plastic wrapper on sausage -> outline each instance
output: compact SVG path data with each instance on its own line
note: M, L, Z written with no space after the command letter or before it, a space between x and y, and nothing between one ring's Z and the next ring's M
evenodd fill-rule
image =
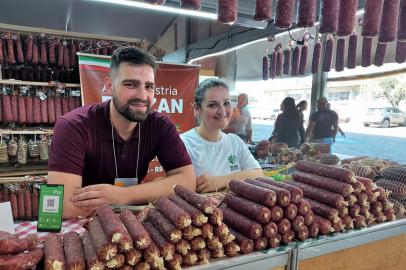
M278 0L276 3L276 8L275 23L274 21L275 27L282 29L286 29L289 28L292 24L294 14L295 4L295 0Z
M236 0L218 0L218 8L217 12L218 16L218 20L220 23L227 24L234 24L237 18L238 8L238 1Z
M270 20L272 17L272 0L256 0L255 4L255 11L254 20L260 20L258 21L265 20Z
M406 1L402 1L401 4L400 8L399 21L397 37L398 41L406 41Z
M325 72L329 72L331 69L332 62L333 58L334 44L334 40L331 36L326 42L325 47L324 54L323 71Z
M181 0L180 5L184 8L186 8L196 10L200 10L201 6L201 0Z
M300 61L300 54L301 50L299 46L296 46L293 51L291 65L291 75L293 76L297 76L299 71Z
M317 1L315 0L299 0L298 13L298 21L297 26L300 27L311 27L313 26L315 22L316 12L316 7Z
M350 35L353 31L355 27L355 24L357 20L356 14L358 5L358 0L341 0L340 3L338 26L337 31L337 35L340 36L346 36Z
M406 41L397 41L396 49L396 53L395 60L397 63L402 63L406 62Z
M338 39L337 43L336 56L335 70L338 72L340 72L344 70L345 63L345 39L341 39L343 38L339 39Z
M289 47L285 50L284 51L284 56L283 73L285 75L289 75L291 60L291 48Z
M362 67L367 67L371 65L372 63L372 43L373 39L368 37L364 37L363 39L362 56Z
M379 33L378 41L382 43L386 43L391 42L395 40L397 35L398 21L399 14L400 10L400 0L385 0L384 2L382 16Z
M364 9L365 12L363 16L362 27L362 36L365 37L373 37L377 35L378 34L381 20L384 0L366 0L365 4Z
M357 49L358 37L357 33L354 33L350 35L349 40L348 54L347 63L347 68L350 69L354 69L356 66L356 57Z
M338 23L339 11L340 1L334 0L323 0L321 4L321 14L320 27L319 31L321 34L330 33L334 33L337 31Z
M312 72L313 74L318 73L320 63L321 51L322 45L320 41L316 42L314 47L312 61Z
M308 46L306 45L304 45L301 50L300 61L298 73L298 75L304 75L306 71L307 66L308 50Z
M376 50L375 55L374 65L377 66L381 66L384 64L385 60L385 58L388 46L388 43L378 43Z

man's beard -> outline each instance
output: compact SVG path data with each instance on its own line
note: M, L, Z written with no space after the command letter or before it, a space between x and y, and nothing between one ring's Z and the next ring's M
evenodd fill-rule
M123 117L132 122L141 122L147 119L149 113L150 107L149 101L145 100L137 99L133 99L128 101L127 104L120 104L117 98L113 95L113 103L116 109ZM142 103L146 105L146 110L145 112L135 111L131 111L129 107L131 103Z

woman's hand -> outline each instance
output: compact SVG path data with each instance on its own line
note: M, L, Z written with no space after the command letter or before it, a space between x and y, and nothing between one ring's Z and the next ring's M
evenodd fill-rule
M206 193L216 191L221 189L227 186L228 184L227 179L223 176L210 176L204 174L196 178L196 191L199 193Z
M126 187L120 187L108 184L98 184L96 185L91 185L74 191L73 195L71 199L75 206L80 207L96 207L101 204L107 203L108 204L126 204L125 188Z

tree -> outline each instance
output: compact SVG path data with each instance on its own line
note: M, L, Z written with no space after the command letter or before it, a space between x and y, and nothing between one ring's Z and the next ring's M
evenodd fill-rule
M389 78L381 80L380 81L379 83L380 89L376 90L375 93L375 97L380 98L384 98L388 100L392 106L398 108L400 102L406 99L406 86L401 84L400 84L398 80L393 78Z

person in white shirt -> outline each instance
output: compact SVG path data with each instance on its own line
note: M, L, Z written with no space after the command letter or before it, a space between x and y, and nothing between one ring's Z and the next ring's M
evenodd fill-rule
M247 178L252 178L264 176L259 163L254 159L247 146L240 137L231 133L227 134L222 131L228 124L232 115L233 110L231 105L228 87L226 83L217 79L209 79L202 82L198 87L195 94L195 101L194 108L196 116L199 118L199 126L188 131L180 135L192 160L192 163L197 177L196 190L201 193L212 192L227 187L229 182L234 179L243 180Z

